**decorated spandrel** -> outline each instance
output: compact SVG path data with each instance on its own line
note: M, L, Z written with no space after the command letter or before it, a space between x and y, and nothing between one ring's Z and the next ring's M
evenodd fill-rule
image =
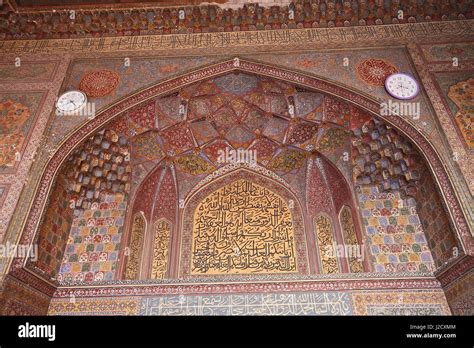
M220 274L292 273L297 272L294 240L294 230L291 212L286 201L271 190L246 180L240 179L224 186L203 199L195 209L193 221L193 238L192 245L191 274L199 275Z

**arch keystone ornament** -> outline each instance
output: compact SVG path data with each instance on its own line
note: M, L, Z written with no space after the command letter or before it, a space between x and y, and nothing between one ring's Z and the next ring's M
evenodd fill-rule
M342 99L366 111L394 127L410 139L424 156L435 178L458 238L465 254L474 255L473 239L469 225L445 166L431 143L416 128L400 117L392 115L380 115L380 101L362 94L333 82L307 74L244 59L240 58L236 67L236 59L232 58L159 83L146 89L133 94L115 103L99 112L97 116L72 133L60 146L50 158L43 171L35 192L30 208L22 227L19 243L25 245L31 245L36 235L41 218L44 213L47 200L60 167L69 156L81 143L95 132L101 129L118 116L135 107L145 105L153 98L166 95L188 85L213 77L236 71L268 77L289 82L311 90L321 92ZM24 281L30 281L33 276L32 272L22 272L27 261L21 257L15 257L10 265L9 273ZM300 273L306 274L304 250L299 250L296 244L297 263ZM181 269L182 264L190 265L190 259L185 263L180 263L180 273L191 274L189 269ZM298 234L295 229L295 240ZM15 231L8 230L10 234Z

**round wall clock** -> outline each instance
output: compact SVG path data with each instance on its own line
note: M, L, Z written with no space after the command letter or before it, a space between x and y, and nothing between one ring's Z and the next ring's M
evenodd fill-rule
M400 73L396 73L387 77L385 81L385 86L386 90L389 94L395 98L400 99L411 99L417 96L419 92L419 86L417 81L411 76L406 74Z
M62 94L58 99L56 105L57 111L63 114L69 114L77 112L85 106L87 102L87 97L84 92L74 90L73 91L69 91Z

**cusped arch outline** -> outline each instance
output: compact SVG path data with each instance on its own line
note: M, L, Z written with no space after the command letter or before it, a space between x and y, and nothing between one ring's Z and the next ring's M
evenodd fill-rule
M244 59L236 58L216 63L158 83L124 98L98 113L97 116L73 132L60 146L51 157L43 170L27 215L23 223L19 244L30 245L33 241L38 229L41 218L56 175L62 164L76 147L85 139L127 110L146 102L155 97L168 94L193 83L231 72L237 71L264 76L285 81L344 100L368 112L373 116L386 122L398 130L410 139L424 157L433 174L455 230L456 236L461 243L465 253L470 255L474 254L473 240L469 224L444 164L434 146L415 127L399 116L393 115L380 115L380 103L374 98L367 96L362 93L322 78L303 73ZM26 259L17 256L10 265L10 273L22 267Z

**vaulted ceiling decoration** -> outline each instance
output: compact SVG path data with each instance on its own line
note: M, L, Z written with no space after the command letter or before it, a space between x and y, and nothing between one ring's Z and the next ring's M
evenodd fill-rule
M333 162L360 186L377 186L381 192L400 191L405 195L415 196L422 169L419 157L410 143L396 131L348 103L283 82L243 73L231 73L182 88L177 92L149 101L121 115L102 131L89 139L73 153L66 164L69 183L69 192L76 208L87 208L108 194L127 193L137 187L145 175L155 168L157 164L174 165L179 176L183 176L187 182L196 182L217 169L226 165L241 151L254 154L255 162L282 176L292 175L304 167L307 159L317 153L322 154ZM348 171L348 166L353 166L353 170Z

